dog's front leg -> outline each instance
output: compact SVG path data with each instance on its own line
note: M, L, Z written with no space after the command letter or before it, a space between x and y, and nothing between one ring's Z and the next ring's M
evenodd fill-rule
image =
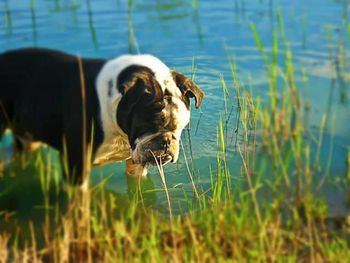
M133 163L132 159L128 159L127 161L126 159L126 173L128 176L135 177L146 177L148 169L147 170L148 166L146 165L145 165Z

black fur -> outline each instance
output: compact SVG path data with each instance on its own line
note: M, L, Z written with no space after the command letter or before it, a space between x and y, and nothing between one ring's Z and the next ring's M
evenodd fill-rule
M100 124L100 109L95 87L96 77L106 61L101 59L82 59L83 73L85 80L86 106L86 142L83 142L83 128L81 84L79 70L78 57L61 52L45 49L20 49L0 54L0 137L3 133L5 128L10 128L13 132L16 141L21 137L44 142L57 149L63 154L64 143L67 147L67 156L69 172L69 182L74 183L81 183L81 178L83 162L83 143L90 143L92 128L94 126L93 152L103 142L103 132Z
M156 81L155 74L149 68L136 65L132 65L123 70L119 75L117 81L119 91L124 94L118 106L117 117L118 124L125 133L129 135L129 143L134 150L136 138L148 133L153 133L157 132L164 126L165 120L161 113L161 112L164 107L164 96L160 84Z

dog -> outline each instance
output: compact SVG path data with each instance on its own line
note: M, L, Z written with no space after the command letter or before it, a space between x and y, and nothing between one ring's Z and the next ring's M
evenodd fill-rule
M82 58L60 51L41 48L28 48L8 51L0 54L0 136L8 128L12 130L14 138L14 147L20 151L28 148L36 142L43 142L58 150L64 165L64 177L72 184L81 184L84 180L84 167L87 154L87 145L90 146L92 165L99 165L126 160L126 174L130 176L146 176L150 164L164 165L170 162L176 162L179 154L179 143L182 131L190 121L190 99L195 98L195 108L199 107L204 97L204 92L190 79L177 71L171 70L159 59L151 55L123 55L112 60L88 58Z

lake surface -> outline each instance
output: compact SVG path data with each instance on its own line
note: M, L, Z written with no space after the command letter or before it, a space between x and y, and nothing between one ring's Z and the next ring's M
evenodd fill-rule
M273 31L277 29L276 7L271 0L223 0L219 1L201 0L197 1L169 0L138 0L134 1L112 0L87 1L71 0L39 0L35 1L13 0L0 0L0 51L29 46L46 47L62 50L83 56L111 58L126 53L149 53L158 56L169 66L191 76L193 61L196 66L195 81L207 94L199 112L193 108L190 134L192 145L191 151L188 142L188 136L183 139L187 156L192 150L194 169L196 173L196 179L204 189L209 187L209 166L215 167L217 148L217 127L224 108L223 92L221 78L225 79L231 93L233 93L231 72L228 55L234 56L238 68L241 85L252 91L255 96L260 96L264 103L268 98L268 85L262 58L255 43L249 24L254 22L267 52L271 51ZM324 135L321 158L325 163L332 155L331 174L344 175L346 171L345 157L350 145L350 122L349 89L350 77L349 63L350 41L346 27L349 14L349 1L311 0L282 0L279 4L284 21L285 32L291 46L298 87L310 109L307 114L309 132L317 135L323 114L327 113L329 117ZM108 188L122 194L127 194L127 183L124 174L124 164L115 164L93 170L92 181L97 182L102 178L113 174L107 184ZM168 165L165 169L168 185L191 193L191 185L184 159L180 158L178 165ZM334 213L344 211L342 194L330 185L323 191L326 197L333 206ZM336 59L341 54L346 62L344 74L339 80ZM240 176L240 171L234 172L239 162L239 156L233 151L230 163L233 175ZM150 174L155 188L161 188L158 172L154 168ZM302 69L307 72L308 80L307 85L302 81ZM3 141L2 145L6 150L10 141ZM166 202L161 198L157 202Z

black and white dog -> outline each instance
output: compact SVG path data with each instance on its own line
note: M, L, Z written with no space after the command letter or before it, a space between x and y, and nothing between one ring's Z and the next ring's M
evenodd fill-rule
M204 96L203 91L188 78L178 72L171 70L156 57L149 55L124 55L111 60L79 58L62 52L46 49L19 49L0 54L0 137L7 128L12 130L15 140L15 147L19 149L27 148L32 143L38 141L46 143L60 151L62 158L66 160L68 167L65 174L71 183L81 183L84 160L84 145L91 144L93 165L97 165L127 160L126 171L128 175L143 176L147 174L148 164L176 162L179 154L179 142L182 131L190 120L190 98L194 96L198 109Z

